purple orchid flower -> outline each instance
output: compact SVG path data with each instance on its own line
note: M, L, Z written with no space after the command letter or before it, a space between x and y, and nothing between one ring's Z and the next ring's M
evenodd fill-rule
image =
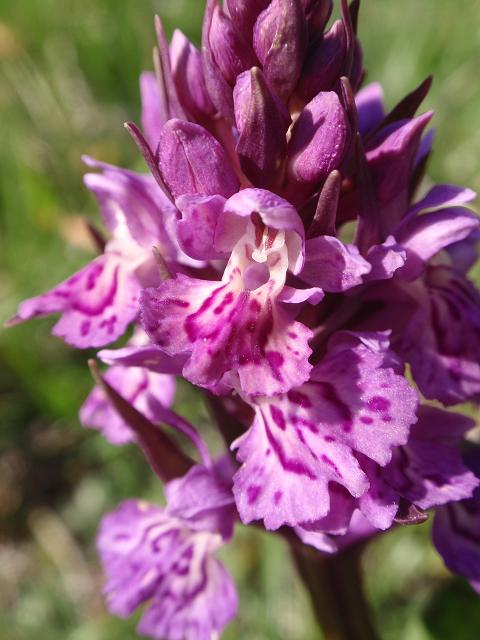
M200 50L176 30L169 45L159 18L156 23L155 73L144 72L140 80L143 132L130 122L127 126L145 158L151 175L138 174L86 158L87 165L99 171L85 175L85 182L98 201L110 237L101 256L52 290L22 303L11 324L54 312L62 315L52 332L78 348L105 347L134 326L133 340L97 354L110 368L103 378L92 364L97 385L80 411L83 424L98 429L112 443L136 442L165 486L166 507L130 500L103 519L98 545L107 580L105 590L109 608L119 616L128 616L143 602L150 601L138 631L159 640L204 640L217 637L236 612L237 598L231 579L214 554L232 538L235 520L276 531L296 550L306 544L325 556L340 556L392 527L423 522L435 510L434 542L449 567L480 587L478 528L480 505L478 468L463 455L471 419L421 402L425 398L449 406L480 398L480 295L467 273L477 258L479 222L471 208L474 192L450 185L435 185L422 198L415 195L432 149L431 112L416 115L432 81L429 77L387 113L380 84L361 85L364 75L362 51L356 34L359 2L341 0L341 18L328 27L334 2L329 0L207 0ZM176 376L184 377L202 392L225 444L225 456L213 464L203 439L187 421L171 410ZM182 450L185 436L195 445L199 464ZM181 433L178 443L162 430L165 424Z
M97 542L102 564L107 578L104 588L107 605L112 612L120 616L129 616L142 602L150 602L139 624L138 632L160 640L209 640L214 634L218 634L237 612L237 594L230 576L215 556L216 551L229 541L232 535L235 512L228 481L228 465L221 461L210 468L198 466L192 468L185 477L172 481L165 486L167 505L164 509L140 500L128 500L103 518Z

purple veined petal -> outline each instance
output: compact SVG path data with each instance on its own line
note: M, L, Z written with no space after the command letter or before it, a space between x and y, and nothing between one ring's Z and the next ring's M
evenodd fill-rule
M257 213L266 227L286 232L286 243L288 250L289 268L294 273L298 273L303 266L304 256L304 227L297 210L286 200L268 190L248 188L240 191L226 201L223 213L219 217L215 235L215 248L219 251L227 252L232 250L235 245L244 233L253 213Z
M234 442L232 446L237 449L237 458L243 464L234 477L234 493L240 518L246 524L261 519L268 530L275 530L284 525L294 526L307 521L316 521L326 516L330 509L329 483L342 481L348 485L348 490L358 496L368 489L368 482L355 457L348 447L324 442L317 425L312 425L317 434L307 428L300 426L306 418L298 415L293 422L285 401L276 401L262 405L257 411L254 422L246 434ZM310 396L304 395L310 403Z
M226 626L235 615L238 607L238 597L232 579L222 564L201 547L206 547L205 541L200 538L193 548L184 552L184 557L194 553L188 565L188 576L184 576L185 570L180 563L178 574L161 587L140 622L138 629L140 634L168 640L175 640L179 638L189 638L193 640L209 640L214 637Z
M141 118L142 128L145 134L147 141L151 147L156 148L158 141L161 128L166 121L161 109L161 97L156 76L153 72L144 72L140 75L141 111Z
M209 282L178 275L175 280L166 281L156 289L148 289L143 292L142 321L144 328L154 343L167 353L173 355L183 353L190 355L183 371L184 376L195 384L214 390L227 372L237 372L242 390L248 395L279 393L307 380L311 366L307 361L311 351L307 343L312 334L305 326L290 319L286 312L268 298L269 287L262 286L254 291L245 290L236 280L224 282Z
M471 584L474 589L479 590L480 582L480 546L478 533L480 529L480 489L477 489L473 497L467 500L447 504L436 511L432 532L433 542L449 570L466 578Z
M396 228L395 235L398 242L405 250L407 255L405 266L400 271L403 278L410 280L417 278L423 270L427 261L443 249L466 238L479 227L480 220L476 215L465 208L455 207L424 213L413 218L409 217Z
M304 267L298 277L310 284L318 286L329 292L340 292L345 291L362 283L364 278L371 270L371 266L360 254L356 245L346 245L336 238L331 236L320 236L306 240L305 247L306 258Z
M460 447L465 432L473 427L475 423L470 419L460 414L446 411L435 407L423 406L418 411L419 420L413 427L407 444L394 451L392 461L383 471L383 477L400 495L422 509L426 509L451 502L470 498L480 482L464 463L461 456Z
M224 540L228 540L232 538L236 515L235 505L232 490L232 478L236 469L229 453L209 468L199 465L193 466L185 476L171 481L165 486L165 492L168 504L168 510L171 515L188 521L192 529L215 532L219 532Z
M174 640L181 638L195 638L199 640L210 640L213 634L218 634L235 614L237 606L237 595L230 576L213 555L223 542L220 535L202 531L198 532L191 530L187 522L172 516L167 511L141 501L128 500L116 510L103 518L97 542L102 563L106 576L105 592L108 608L114 613L122 617L129 616L142 602L151 601L140 622L139 632L153 637Z
M355 97L355 101L357 109L359 130L363 138L376 129L378 125L382 122L385 116L384 101L384 93L380 83L372 83L367 85L358 92Z
M212 260L225 258L224 254L215 250L214 242L216 226L226 201L224 197L217 195L210 196L196 195L186 195L178 197L175 204L183 217L177 223L177 237L182 250L191 257L198 260Z
M128 233L137 244L150 250L153 245L158 246L166 259L173 259L177 253L173 242L166 229L169 219L175 216L175 207L168 199L151 176L139 174L101 162L87 156L83 156L84 162L91 167L100 169L102 173L89 173L84 176L85 185L97 198L106 225L113 234L118 233L120 243L129 243Z
M227 198L237 191L239 187L239 181L229 162L226 152L217 140L205 129L199 125L176 119L172 119L166 123L161 132L158 150L159 167L166 184L175 198L185 194L220 195Z
M238 76L233 93L236 124L239 133L236 148L242 170L250 181L257 186L272 189L279 183L282 163L285 158L287 145L286 134L291 121L290 115L285 107L269 89L260 69L255 67Z
M175 392L175 380L173 376L155 373L139 368L129 368L117 365L110 368L105 375L105 379L125 400L129 402L141 413L152 422L159 422L161 417L157 409L158 405L168 406L172 404ZM83 405L80 411L80 420L83 426L99 430L111 444L120 445L133 441L135 437L130 428L113 408L103 390L96 386Z
M299 0L272 0L265 10L258 16L254 28L253 41L255 51L262 65L265 78L272 89L283 101L287 102L296 85L301 72L308 41L308 33L306 19L301 4Z
M336 93L332 92L321 92L306 105L292 128L292 133L288 148L288 164L287 169L290 179L297 183L304 183L313 187L319 182L326 179L329 174L340 166L346 149L349 135L347 119L343 108ZM299 185L292 185L290 190L294 191Z
M474 285L462 273L447 265L428 265L415 289L416 303L412 313L404 320L396 338L395 348L405 361L409 362L414 379L424 396L429 399L437 399L447 406L478 399L480 395L480 294Z
M306 59L299 82L294 92L306 102L310 101L321 91L328 91L332 89L340 77L346 55L346 36L344 24L341 20L337 20L331 28L309 53Z
M214 113L215 109L208 94L203 74L203 66L200 52L178 28L173 33L170 49L170 54L173 80L180 100L186 110L196 118L201 118Z
M379 245L372 245L368 251L366 257L372 268L370 272L364 276L364 281L383 280L392 278L397 271L405 264L407 257L406 251L402 245L398 243L394 237L390 235L386 238L385 242Z
M20 305L17 313L9 322L10 326L23 321L56 313L62 313L61 317L52 330L52 334L62 338L68 343L79 348L100 347L114 341L124 333L127 327L137 316L140 286L121 258L114 254L106 253L98 258L69 278L46 293L24 301Z
M234 493L240 517L245 523L262 519L268 529L275 529L285 524L292 526L321 519L330 512L329 484L333 482L346 488L353 497L359 498L369 489L369 480L356 456L362 454L383 467L390 461L393 448L407 441L410 425L415 422L416 394L405 379L389 367L389 353L371 349L362 340L352 347L355 335L336 336L324 358L311 372L309 382L284 395L273 398L261 398L256 401L256 416L251 429L231 446L238 449L237 456L242 466L234 477ZM376 349L385 342L385 336L379 336Z

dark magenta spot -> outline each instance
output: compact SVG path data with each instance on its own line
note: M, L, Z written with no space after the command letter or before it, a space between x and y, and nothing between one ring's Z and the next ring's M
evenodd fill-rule
M233 292L228 292L225 296L224 298L218 306L214 308L214 314L218 315L223 312L226 307L227 306L233 302L234 296Z
M252 311L257 312L257 313L261 311L261 306L259 302L256 300L254 299L250 301L250 307Z
M283 492L279 490L277 490L274 494L274 501L275 505L278 505L283 495Z
M170 298L165 301L175 306L177 306L181 308L188 308L191 304L187 301L175 298Z
M278 352L274 351L270 351L266 353L266 357L269 365L275 378L281 382L284 380L281 374L280 369L284 361L283 356Z
M270 411L272 418L277 426L281 429L284 430L286 429L286 424L285 419L283 413L278 407L274 405L270 405Z
M379 396L373 396L367 403L368 408L372 411L387 411L390 406L390 401L383 397Z
M251 505L256 502L258 498L261 491L261 487L258 485L249 485L247 488L247 496L248 504Z
M332 467L335 472L339 477L343 477L342 476L337 466L327 455L323 454L322 453L321 459L327 464Z
M309 408L312 406L309 398L304 393L294 390L290 390L287 394L288 399L293 403L298 405L304 408Z
M387 423L392 421L392 416L388 414L383 414L381 418L383 422Z
M344 422L342 425L342 430L346 433L350 432L352 429L352 423L350 422Z
M82 322L80 328L80 332L82 336L86 336L89 332L91 324L90 321L86 320Z
M336 440L335 436L327 435L323 437L326 442L335 442Z
M297 334L293 332L287 332L287 334L290 338L295 339L297 338Z
M361 416L360 419L361 422L368 425L373 423L373 418L372 418L368 416Z

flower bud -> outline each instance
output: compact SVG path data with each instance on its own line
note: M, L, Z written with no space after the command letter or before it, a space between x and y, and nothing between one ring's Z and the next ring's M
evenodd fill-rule
M248 43L243 37L240 32L236 30L232 22L220 9L216 3L211 12L211 20L206 22L205 27L208 31L205 35L206 41L206 45L210 50L213 60L219 69L222 75L229 85L233 86L238 75L249 68L255 65L256 59L252 49Z
M220 143L206 130L199 125L176 119L172 119L165 124L161 131L158 152L158 159L160 171L167 186L174 198L184 194L221 195L228 198L239 189L239 181L229 162L227 155Z
M347 42L344 24L338 19L324 37L309 54L302 71L302 75L299 83L296 89L296 93L305 101L311 100L318 92L331 90L336 82L340 77L346 54L346 48Z
M233 23L242 33L245 38L251 43L252 38L252 30L255 22L260 12L262 12L268 5L271 0L226 0L226 4Z
M267 81L272 89L286 102L289 98L298 81L302 67L308 41L307 24L300 0L272 0L269 6L259 15L254 28L254 49L263 66L263 71Z
M303 109L294 126L288 148L288 175L296 181L311 184L324 180L330 172L339 167L343 159L348 140L349 129L346 116L336 93L332 92L321 92Z
M170 49L170 55L173 78L178 95L183 106L196 118L211 114L216 110L210 99L205 84L201 56L199 51L180 30L176 29L173 34Z
M272 189L279 177L279 169L286 153L286 134L290 121L290 117L285 107L270 90L260 69L256 67L239 75L234 91L234 99L236 123L239 134L236 150L239 156L242 170L255 186Z
M308 24L309 32L311 40L314 41L318 38L320 38L333 10L333 0L300 0L303 7Z

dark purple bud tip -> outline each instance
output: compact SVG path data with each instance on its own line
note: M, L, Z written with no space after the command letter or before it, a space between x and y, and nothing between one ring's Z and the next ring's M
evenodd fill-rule
M254 45L255 51L263 66L263 71L270 86L284 101L288 100L298 81L304 60L308 39L307 23L300 0L273 0L270 4L259 16L254 28Z
M239 189L239 181L231 166L224 148L209 132L199 125L176 119L172 119L165 124L161 131L158 149L158 160L160 171L169 190L175 198L185 194L221 195L228 198Z

